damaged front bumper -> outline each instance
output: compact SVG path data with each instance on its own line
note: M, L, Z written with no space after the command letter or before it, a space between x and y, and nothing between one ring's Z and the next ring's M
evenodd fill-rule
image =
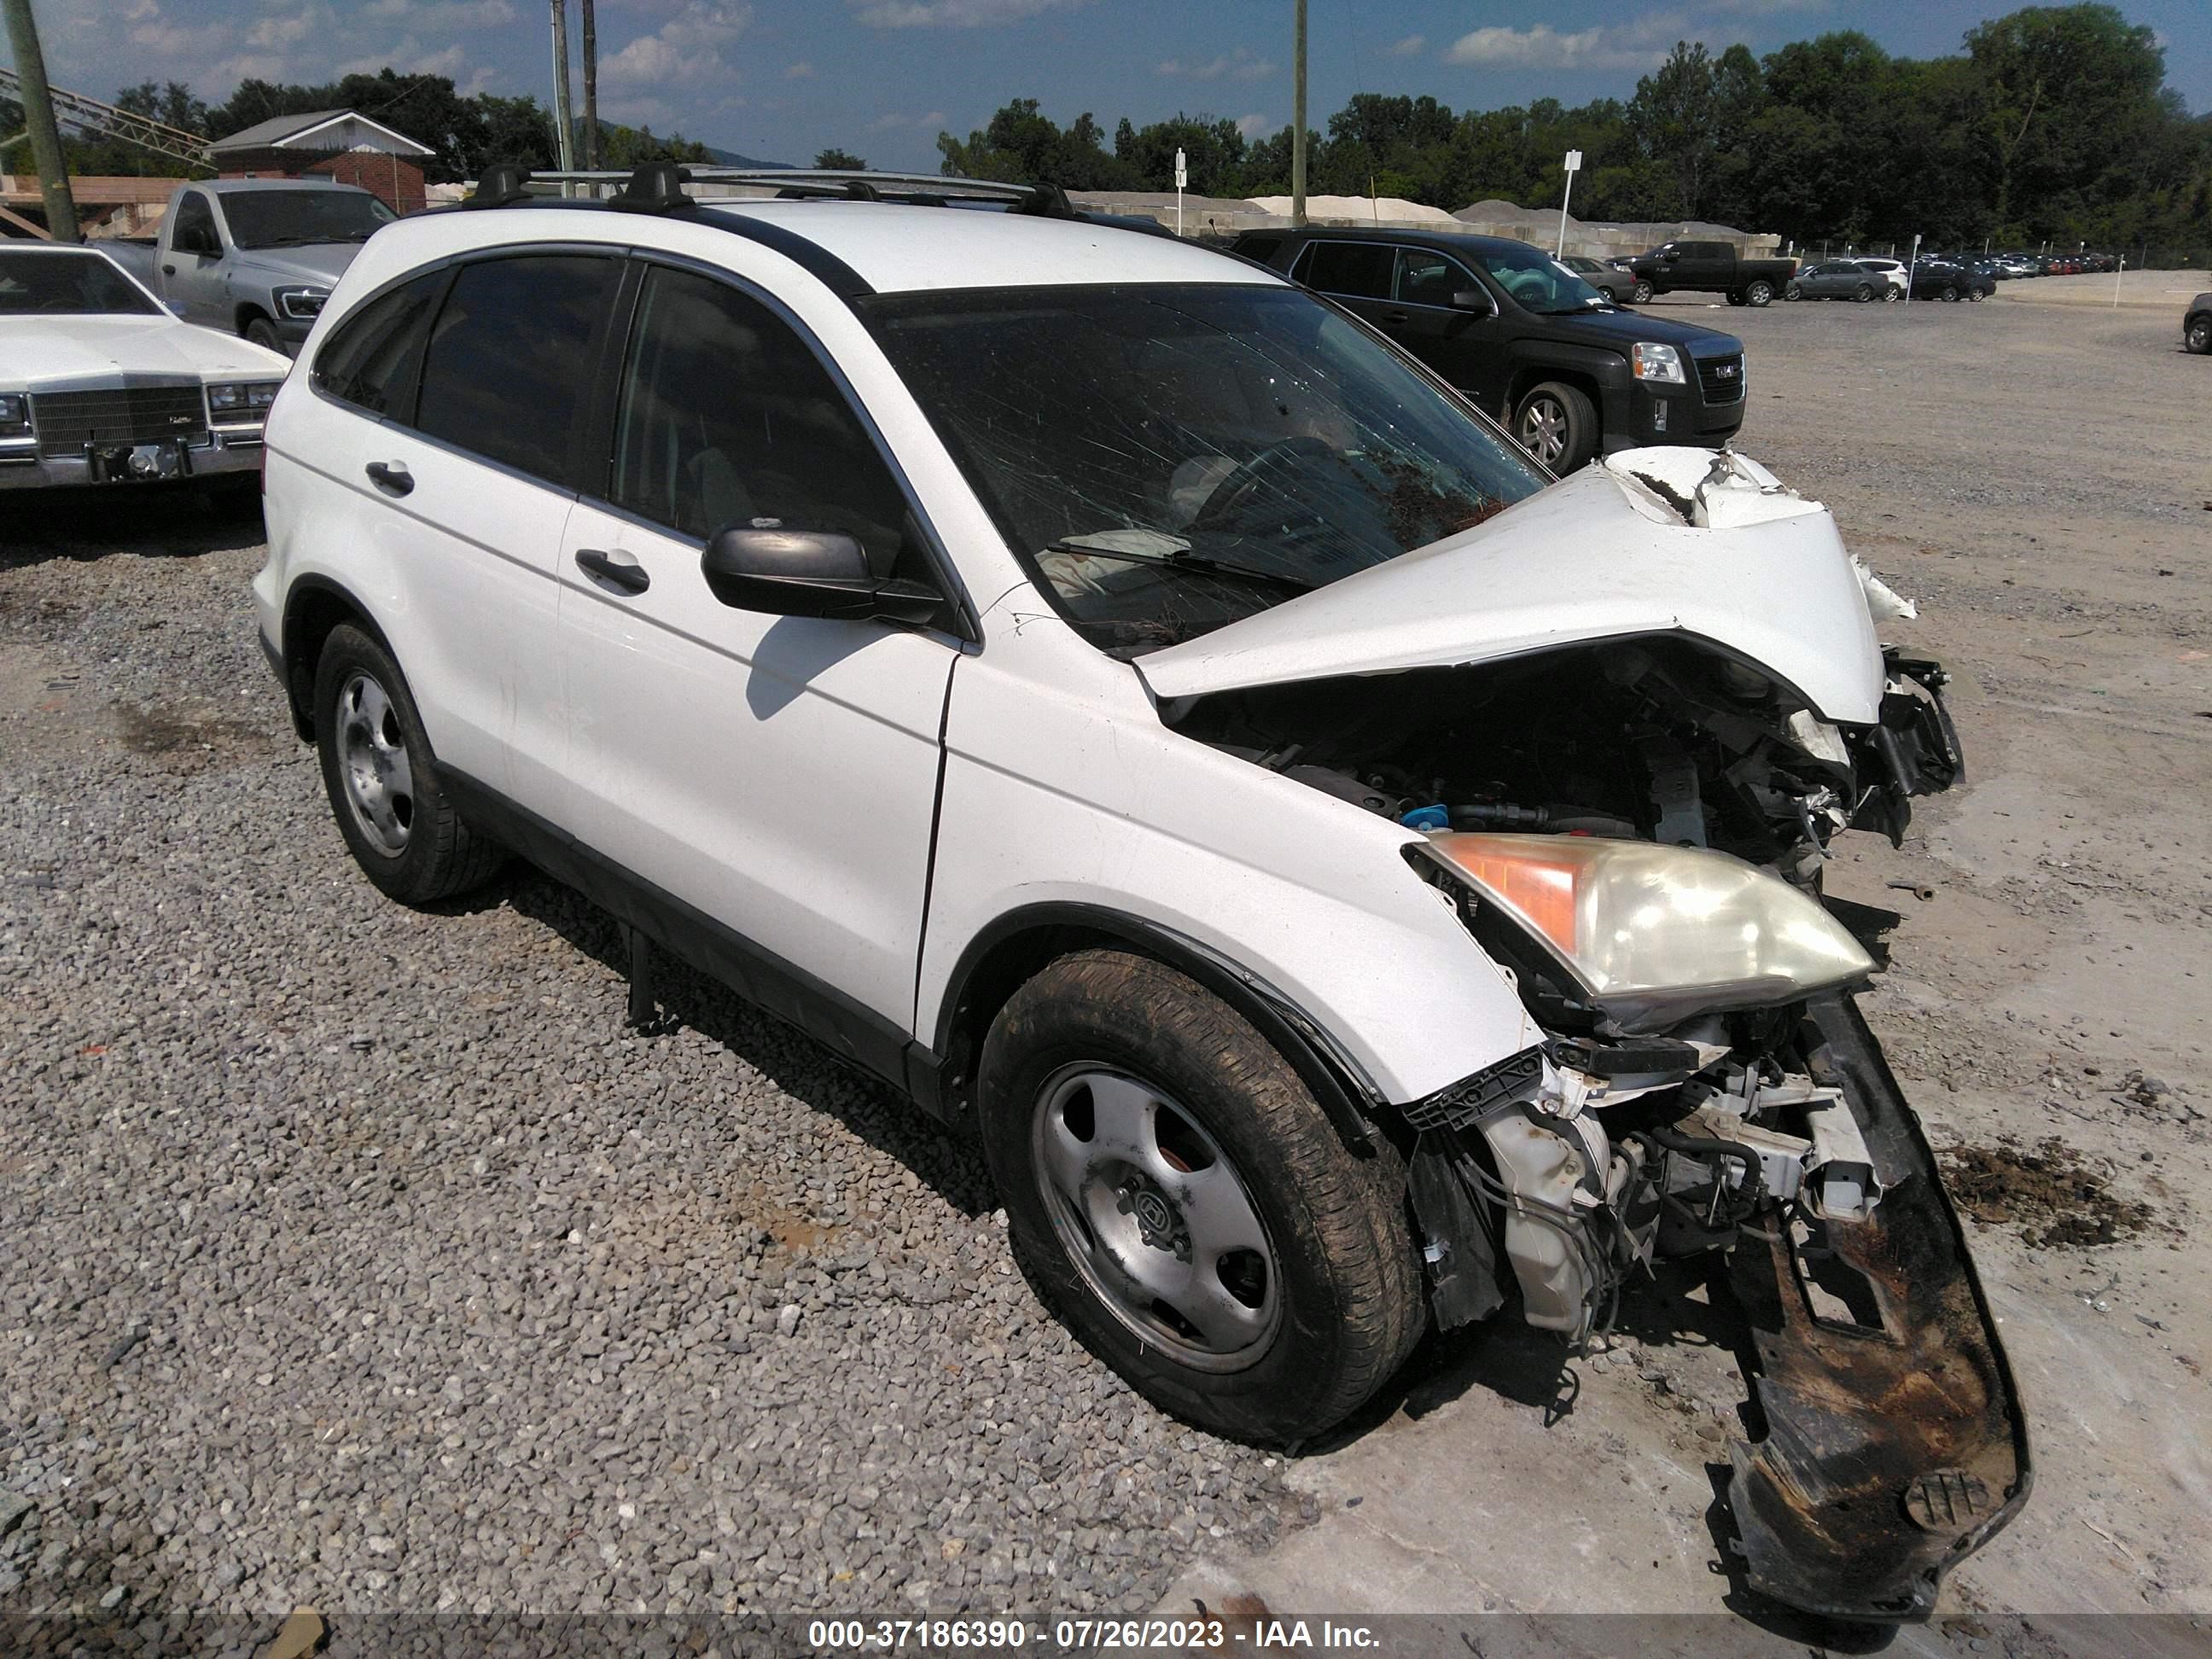
M1751 1587L1789 1606L1841 1619L1923 1620L1933 1612L1942 1577L2011 1521L2027 1498L2032 1476L2026 1425L2016 1388L1957 1216L1939 1178L1931 1150L1851 998L1838 995L1808 1005L1822 1042L1811 1057L1851 1103L1885 1191L1864 1219L1826 1222L1817 1237L1744 1237L1731 1255L1729 1280L1758 1355L1753 1395L1765 1435L1735 1449L1729 1500Z

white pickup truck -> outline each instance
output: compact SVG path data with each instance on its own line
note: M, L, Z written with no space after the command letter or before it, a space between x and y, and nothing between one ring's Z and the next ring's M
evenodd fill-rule
M101 246L161 297L175 315L291 356L303 342L337 280L372 233L397 216L378 198L353 185L297 179L188 181L173 192L157 238L104 241Z

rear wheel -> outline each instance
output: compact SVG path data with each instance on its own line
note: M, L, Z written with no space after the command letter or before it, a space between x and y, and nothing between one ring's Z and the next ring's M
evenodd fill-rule
M1639 280L1635 285L1632 294L1633 301L1639 304L1647 302L1654 297L1655 291L1651 284L1647 281Z
M1937 297L1942 301L1947 303L1955 303L1960 297L1960 291L1955 284L1946 284L1940 291Z
M1403 1165L1388 1148L1374 1159L1353 1156L1289 1063L1231 1008L1166 964L1119 951L1096 950L1061 957L1024 986L997 1016L984 1046L978 1079L985 1149L1019 1255L1036 1286L1088 1346L1156 1403L1187 1419L1240 1438L1273 1442L1305 1438L1337 1425L1389 1378L1426 1326L1419 1274L1401 1198Z
M1905 289L1894 283L1885 284L1881 295L1884 303L1897 303L1902 301L1905 296Z
M1589 397L1573 386L1547 381L1531 389L1522 398L1516 412L1512 429L1517 441L1545 465L1561 476L1579 469L1595 455L1600 437L1597 413Z
M2187 319L2185 330L2185 345L2189 352L2198 355L2212 355L2212 313L2198 313Z
M1862 282L1857 287L1853 296L1856 301L1861 303L1871 302L1875 298L1875 291L1872 283Z
M441 786L430 747L404 676L380 643L349 623L332 630L318 664L314 696L316 739L326 793L348 848L369 879L388 896L410 904L429 903L480 886L504 863L504 851L464 823Z
M1800 284L1793 281L1788 283L1784 288L1783 296L1785 300L1794 301L1802 300L1803 296L1802 289Z
M1755 280L1746 288L1744 294L1745 303L1753 307L1764 307L1771 304L1775 295L1774 285L1764 280Z
M1748 303L1747 294L1742 290L1729 290L1726 295L1728 304L1733 307L1742 307Z

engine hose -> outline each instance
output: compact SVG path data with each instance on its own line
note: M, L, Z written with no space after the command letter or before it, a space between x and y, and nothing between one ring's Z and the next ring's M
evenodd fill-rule
M1717 1139L1690 1136L1665 1126L1656 1126L1639 1132L1666 1150L1699 1158L1718 1158L1737 1163L1744 1168L1745 1175L1741 1188L1746 1214L1756 1208L1765 1194L1763 1168L1757 1153L1737 1143Z

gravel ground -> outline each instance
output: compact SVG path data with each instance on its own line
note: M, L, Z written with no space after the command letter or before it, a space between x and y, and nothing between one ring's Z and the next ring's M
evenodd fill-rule
M1717 1608L1729 1580L1705 1571L1708 1425L1674 1396L1727 1392L1656 1303L1640 1313L1644 1360L1597 1369L1564 1424L1515 1375L1553 1375L1557 1346L1515 1331L1431 1347L1349 1445L1288 1465L1162 1418L1071 1342L1013 1270L980 1160L804 1039L697 979L677 977L667 1035L628 1035L613 929L599 913L526 872L439 915L386 904L352 868L255 646L245 582L261 561L254 512L132 498L8 506L0 556L0 1613L98 1607L177 1650L269 1634L295 1602L323 1609L337 1651L392 1645L370 1613L1140 1609L1194 1557L1299 1562L1310 1584L1422 1473L1480 1502L1492 1533L1430 1539L1395 1583L1409 1604ZM1955 1580L1965 1607L2206 1607L2212 1466L2197 1449L2212 1349L2212 1279L2191 1230L2211 1192L2209 830L2212 497L2198 408L2212 364L2178 356L2179 310L2055 308L2075 278L1982 307L1662 308L1746 337L1754 399L1742 447L1835 507L1852 545L1923 606L1905 636L1954 666L1970 787L1931 805L1901 854L1861 836L1833 872L1842 890L1905 912L1869 1017L1947 1150L2058 1133L2154 1213L2142 1239L2085 1250L2033 1249L2012 1225L1976 1224L1978 1248L2029 1397L2044 1468L2023 1520ZM1516 1540L1550 1552L1567 1524L1577 1571L1510 1572ZM2133 1069L2171 1087L2106 1094ZM1906 877L1941 890L1911 903L1886 884Z
M1153 1411L1045 1316L1012 1263L981 1160L806 1040L697 978L666 987L676 1029L648 1038L626 1032L614 929L600 913L523 869L465 907L425 915L385 902L352 868L255 643L246 582L261 558L252 501L216 514L153 500L12 508L0 558L0 1611L106 1608L120 1619L367 1610L800 1612L1143 1607L1200 1536L1256 1547L1301 1516L1275 1458L1196 1433Z

